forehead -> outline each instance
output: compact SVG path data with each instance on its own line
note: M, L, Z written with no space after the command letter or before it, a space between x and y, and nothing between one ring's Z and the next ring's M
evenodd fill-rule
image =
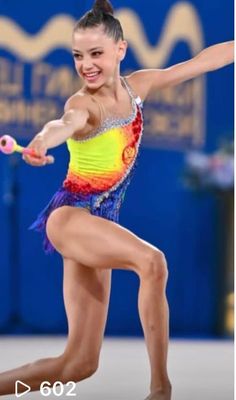
M96 27L83 29L79 29L73 33L72 41L72 45L74 49L83 50L96 47L102 47L115 45L113 38L108 36L104 31L104 27L103 26L100 26Z

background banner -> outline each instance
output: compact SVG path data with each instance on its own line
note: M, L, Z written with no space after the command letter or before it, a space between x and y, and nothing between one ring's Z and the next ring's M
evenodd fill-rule
M128 190L121 214L120 223L159 248L166 254L169 268L169 278L167 292L170 305L171 319L170 333L174 336L209 336L219 334L219 293L226 266L221 263L219 240L220 223L217 197L211 193L195 194L184 185L185 155L190 149L199 149L210 152L216 149L222 141L233 140L233 67L229 66L172 88L158 91L149 98L144 107L145 126L143 143L139 165L134 180ZM79 88L80 83L75 73L71 53L71 33L76 19L93 5L90 1L61 1L52 2L10 1L0 0L0 135L10 134L23 144L27 144L46 122L61 116L66 99ZM0 303L0 332L66 332L66 323L62 297L62 261L58 255L44 256L40 237L27 229L62 182L67 169L68 156L65 145L52 150L56 160L54 165L38 169L27 166L18 156L0 155L0 215L1 225L0 238L2 245L0 276L0 289L3 299ZM233 1L175 1L129 0L125 2L117 0L112 3L123 26L129 45L128 54L122 65L122 74L127 74L133 70L147 68L165 68L193 57L205 47L221 42L233 39ZM110 310L106 333L117 335L138 335L142 333L137 311L138 278L134 274L123 271L114 271Z

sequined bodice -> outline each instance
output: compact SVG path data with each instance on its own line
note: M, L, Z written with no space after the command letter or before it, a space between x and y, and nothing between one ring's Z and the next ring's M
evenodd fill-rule
M128 86L126 87L131 97L132 103L132 114L126 119L110 118L106 119L98 129L86 138L81 140L68 139L67 144L70 155L70 159L68 173L63 185L69 191L75 193L88 194L105 192L114 190L126 179L135 163L142 134L143 122L141 108L137 101L133 96Z
M128 118L124 119L110 118L105 120L99 128L85 139L81 140L68 139L67 144L70 154L70 161L67 175L62 187L56 192L48 204L41 212L36 220L31 226L31 228L44 233L44 248L47 253L53 252L54 248L46 234L46 226L49 215L57 208L63 206L80 207L88 209L92 215L101 217L118 223L119 219L119 211L125 195L126 190L130 182L135 169L143 127L143 123L141 107L141 100L133 96L131 90L125 82L132 104L132 113Z

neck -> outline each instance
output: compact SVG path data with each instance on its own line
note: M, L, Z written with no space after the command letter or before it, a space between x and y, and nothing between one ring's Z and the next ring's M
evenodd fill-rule
M100 87L94 90L87 87L85 87L85 89L89 94L99 96L97 97L104 98L111 97L115 100L119 100L120 94L122 90L122 86L120 74L119 70L113 77L109 78L109 80Z

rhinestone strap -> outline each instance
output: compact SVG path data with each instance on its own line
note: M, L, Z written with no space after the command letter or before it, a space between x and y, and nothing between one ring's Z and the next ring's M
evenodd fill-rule
M136 156L131 164L130 164L125 173L122 177L120 181L119 181L112 187L107 191L102 193L98 198L96 201L95 206L98 207L99 207L101 203L104 199L109 197L110 193L116 190L124 181L128 176L134 166L138 154L141 141L143 132L143 117L141 109L137 105L137 109L140 113L141 119L141 129L137 143L137 147Z

